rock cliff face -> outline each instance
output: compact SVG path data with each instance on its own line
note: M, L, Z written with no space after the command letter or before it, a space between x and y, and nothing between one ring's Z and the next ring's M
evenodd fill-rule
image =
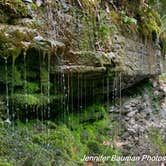
M158 78L154 77L162 73L162 57L159 43L161 31L161 22L157 13L141 0L54 0L34 1L28 4L21 0L0 0L0 126L3 130L0 130L0 165L38 165L47 166L64 165L68 166L95 165L135 165L139 166L160 165L160 162L142 161L135 162L105 161L88 161L84 163L82 159L86 155L98 155L105 156L122 155L141 156L145 154L150 155L166 155L165 135L166 127L166 76Z
M28 105L41 105L42 102L47 103L47 101L55 103L55 100L67 97L68 103L70 103L71 98L78 99L82 98L87 99L98 95L100 99L102 94L107 94L107 98L114 89L120 90L129 87L145 78L160 74L162 70L161 62L162 58L159 44L149 38L145 39L141 36L141 32L135 32L130 34L127 30L122 30L115 23L115 16L123 21L124 14L119 15L115 12L112 12L111 5L106 2L99 4L102 9L101 13L90 11L90 8L94 9L94 4L89 4L88 11L86 4L68 3L64 1L56 2L49 1L51 3L45 4L37 9L33 6L34 14L33 19L26 19L29 15L25 5L21 2L24 8L22 12L15 10L15 15L7 15L6 21L2 22L0 26L1 43L0 46L1 48L0 61L2 69L2 73L5 73L5 67L8 71L1 78L0 87L3 95L5 94L4 87L8 85L10 98L17 103L20 95L24 98L25 91L33 101ZM1 5L1 9L5 17L6 11L3 9L11 6L12 11L13 2L5 5ZM132 22L128 16L128 26L140 26L134 21ZM38 96L42 92L44 99L39 100ZM49 94L53 99L47 100ZM26 102L21 101L19 102L28 103Z
M147 86L145 81L142 87L140 84L138 86L142 92L136 96L129 99L128 96L122 101L121 105L117 106L110 107L110 118L113 121L117 120L120 125L120 129L123 131L118 133L118 139L114 143L117 147L121 149L124 155L129 155L133 154L133 156L142 156L145 154L150 156L155 154L162 155L163 151L161 147L163 147L165 143L165 123L166 125L165 116L165 94L164 85L161 80L159 81L153 80L153 84ZM158 161L138 161L134 164L138 166L146 165L144 166L153 165L157 165L162 163ZM121 117L119 122L119 116Z
M160 48L160 46L151 41L146 41L148 42L143 41L140 37L136 36L129 36L125 37L125 36L119 34L115 34L110 42L110 48L111 52L94 51L88 52L71 52L67 53L64 57L64 66L61 66L62 70L67 74L72 73L88 74L92 80L94 75L99 75L94 78L100 80L106 78L104 77L109 77L113 82L117 78L113 75L109 76L109 73L118 73L121 77L122 88L126 88L129 87L143 79L160 74L162 70L162 64L161 62L162 58ZM110 85L114 83L110 82ZM111 78L111 77L115 77L116 78Z

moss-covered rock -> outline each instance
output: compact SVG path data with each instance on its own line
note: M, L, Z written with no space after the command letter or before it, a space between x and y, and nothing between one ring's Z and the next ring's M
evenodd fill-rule
M21 17L25 17L27 16L29 12L27 7L25 3L23 1L19 0L1 0L0 3L0 8L2 13L3 11L4 16L5 14L7 18L8 16L8 19L18 18Z
M91 125L92 124L87 125L83 125L79 124L76 130L72 131L64 125L59 126L59 125L54 124L55 129L51 127L51 123L46 124L39 121L37 123L31 122L27 123L26 125L17 121L17 126L15 126L15 130L9 127L5 129L4 125L1 129L0 134L1 141L0 139L1 154L0 161L4 161L0 163L2 163L14 165L24 164L25 165L40 165L44 166L53 165L68 165L75 166L83 164L82 158L86 154L96 155L101 153L104 155L120 154L117 150L107 146L103 145L103 141L110 138L105 136L107 135L102 131L106 131L106 127L107 123L104 121L99 121Z

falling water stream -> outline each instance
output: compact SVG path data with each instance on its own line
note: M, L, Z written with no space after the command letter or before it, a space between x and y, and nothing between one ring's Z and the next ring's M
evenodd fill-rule
M73 100L74 96L74 91L72 87L73 87L73 75L71 71L70 87L70 98L71 96L70 101L70 106L71 104L70 108L71 114L71 119L70 119L71 121L71 125L72 127L74 123L73 122L74 110L73 112L74 108L74 98Z
M19 47L27 43L27 50L23 52L25 48L21 48L16 64L14 57L6 57L2 58L2 69L4 73L2 80L0 80L3 98L2 99L5 105L6 121L12 128L13 133L12 138L16 137L18 127L19 138L22 142L14 150L14 154L18 147L18 157L22 165L21 160L32 160L38 158L42 161L48 156L51 165L56 160L61 160L61 156L66 160L75 160L75 153L91 152L91 150L103 152L103 148L109 149L113 154L115 149L111 147L120 137L122 120L125 112L122 108L126 106L121 103L127 99L122 94L122 90L130 80L123 80L124 73L117 71L115 66L122 67L126 67L126 64L132 68L128 62L123 61L121 53L115 50L119 47L125 47L127 39L123 38L119 38L119 27L114 25L118 32L115 34L117 38L114 44L112 24L107 26L102 18L102 13L107 20L111 24L117 20L110 20L115 16L123 15L118 10L122 7L117 7L114 12L114 6L109 7L113 11L109 11L110 21L104 12L105 5L110 2L103 2L103 5L99 4L102 0L90 2L90 0L78 1L55 0L55 4L46 3L46 7L42 5L42 9L45 13L47 20L36 22L33 26L36 28L34 34L30 31L25 32L25 37L19 36L23 32L13 32L20 37L21 43ZM142 50L139 50L140 56L139 65L142 66L142 71L146 72L145 67L149 68L149 64L145 65L145 49L153 51L149 44L145 42L145 48L142 44ZM110 39L104 40L104 33L110 33ZM104 147L102 146L104 139L108 139L108 144ZM21 152L24 147L23 141L26 142L25 152ZM111 52L120 57L115 57L115 63ZM32 149L34 154L25 154ZM127 11L124 16L130 18ZM31 24L31 22L25 22L25 26ZM159 0L156 0L158 9L159 6ZM40 24L45 26L39 30ZM59 166L66 164L64 160ZM20 28L24 23L20 22L19 24ZM68 136L71 138L65 142L66 138ZM119 18L122 23L124 18ZM26 37L25 42L21 41ZM82 6L86 10L81 10ZM44 33L44 28L48 28ZM25 125L24 130L21 126ZM131 46L135 47L135 43ZM138 53L136 49L134 53ZM39 40L34 40L38 37ZM73 145L78 142L78 145ZM31 123L33 126L31 130Z
M15 128L14 122L15 120L15 114L14 99L14 87L15 73L15 59L16 59L13 55L12 60L12 78L11 93L11 110L12 118L11 118L13 123L12 124L12 128L13 132L12 132L14 136Z
M27 60L26 52L24 52L24 87L25 101L25 114L26 128L26 137L27 141L29 138L29 134L28 127L27 126L29 121L28 116L28 110L29 112L28 107L28 100L27 85L27 64L26 60Z
M48 85L47 89L48 87L47 92L47 112L48 110L47 114L48 118L47 122L48 128L47 127L48 138L50 134L50 126L49 128L50 122L50 116L51 118L50 113L50 58L51 58L49 54L48 56L48 69L47 74L48 72L47 77L47 87ZM50 145L50 144L48 141L47 147L51 146Z
M40 49L39 50L39 56L40 70L40 102L42 103L41 106L42 104L41 113L41 118L42 124L43 124L46 112L45 109L45 104L44 97L43 86L42 71L43 65L43 61L41 57L42 57ZM36 110L34 106L33 110L35 114L36 112ZM43 131L43 128L42 129Z
M8 80L8 62L7 57L4 57L5 63L5 71L6 79L5 77L6 81L6 111L7 117L6 122L9 123L10 123L10 119L9 108L9 93Z
M87 106L87 97L86 99L87 95L87 82L86 84L87 78L85 74L84 77L84 107L86 110Z
M78 120L80 116L80 112L87 107L89 101L87 100L87 80L87 76L78 72L76 75L76 83L73 82L74 74L70 73L65 74L63 68L65 64L65 59L64 61L63 55L57 55L59 58L59 63L61 70L57 79L53 82L60 84L59 86L63 88L62 89L63 96L61 102L63 112L62 114L64 123L66 122L69 112L73 115L69 118L73 117L74 109L77 109ZM28 106L27 74L27 56L25 51L24 54L24 88L25 102L25 120L27 124L29 121L28 117L29 111L28 109L32 109L32 112L37 115L35 116L37 120L41 119L41 122L44 123L44 119L47 119L47 130L48 136L50 132L49 126L51 115L51 109L50 105L51 101L50 91L51 85L50 75L51 63L51 57L49 54L44 55L44 57L47 56L47 102L45 102L45 93L43 89L43 84L41 79L40 82L40 99L42 103L41 109L39 106ZM111 94L111 86L110 88L111 82L109 76L102 82L103 90L103 94L101 94L103 97L103 101L105 101L105 94L106 92L106 97L107 109L109 109L111 99L115 103L117 96L117 78L113 83L113 89ZM54 19L54 24L51 25L51 30L54 35L54 37L57 36L58 30L57 28L58 20L55 21L53 10L48 4L46 10L46 14L49 22L52 23ZM81 23L80 16L76 10L71 12L75 19L74 18L73 22L77 31L77 35L78 39L77 42L78 49L81 49L81 44L79 39L81 31L80 26ZM6 103L7 119L10 120L9 109L9 102L8 67L8 61L6 56L5 58L6 84ZM96 97L96 93L95 80L92 80L90 87L90 90L88 89L89 92L92 97L93 101ZM63 6L60 2L54 12L58 13L59 10L63 16L64 22L66 22L65 18L66 19L64 11ZM41 60L40 56L42 56L39 48L40 71L40 75L42 68L46 66L45 62L45 58ZM88 44L88 48L85 49L90 49L94 48L95 43L91 43L94 39L89 35ZM13 62L12 73L12 89L11 93L12 99L14 92L14 64ZM14 111L14 101L12 101L12 119L14 120L15 116ZM82 14L86 17L86 24L89 24L89 19L86 12ZM74 88L76 88L77 96L77 104L75 104L75 94ZM94 28L95 30L96 26L96 20L93 20ZM90 34L91 29L90 28L86 30ZM98 11L97 10L95 14L96 16ZM86 11L90 13L92 11ZM72 87L76 85L78 87ZM52 38L51 34L49 37ZM106 89L104 88L106 84Z
M109 110L110 100L109 95L110 97L110 86L109 77L107 75L107 81L106 79L107 83L107 110Z
M81 74L81 70L74 73L70 72L70 68L68 73L65 72L68 66L65 65L65 60L63 54L56 55L58 60L59 70L54 81L53 80L54 84L58 84L59 89L54 91L54 95L62 95L61 101L60 101L62 109L60 114L62 122L66 123L69 119L72 127L74 124L74 116L77 116L78 123L80 120L80 113L89 106L88 105L91 101L94 102L99 98L96 94L97 87L94 82L99 80L94 80L90 78L85 74ZM39 59L40 67L39 65L40 75L40 97L41 107L37 105L33 106L29 106L28 103L29 92L28 91L29 71L28 66L28 55L24 51L23 58L24 68L23 73L24 85L25 107L25 121L27 126L28 122L30 121L29 116L30 109L31 109L37 121L36 128L40 119L43 127L44 125L44 121L47 120L46 125L46 130L48 139L50 137L50 133L51 113L57 109L51 111L52 107L51 105L52 99L52 95L51 91L52 87L51 69L52 59L51 54L45 52L44 55L39 51ZM120 96L120 103L121 101L121 73L119 77L115 72L115 80L112 82L111 78L108 76L101 81L102 89L102 94L100 94L103 102L106 102L107 110L111 109L110 108L111 100L114 106L118 97ZM10 121L9 102L9 98L8 61L6 56L5 59L6 89L6 103L7 121ZM81 44L79 39L80 31L79 26L80 22L78 13L74 11L74 15L75 19L74 22L78 37L77 44L78 49L81 49ZM49 22L54 20L52 11L50 6L47 6L47 10L46 10ZM95 43L92 42L95 37L88 36L88 47L94 51ZM13 63L12 72L12 90L11 95L13 99L14 92L14 65ZM12 103L12 119L15 120L14 107L14 100ZM57 36L57 30L54 24L51 28L53 33ZM50 144L49 139L46 142L48 150L50 148ZM42 75L46 69L47 79ZM27 136L27 140L29 139L28 134L28 126L26 129ZM63 10L61 5L60 8L63 15ZM87 24L89 24L89 21L87 17ZM94 20L93 24L97 24ZM88 33L90 33L90 29L88 29ZM120 90L118 95L118 89ZM120 114L120 118L121 120L121 112ZM63 19L65 20L65 16ZM96 29L96 25L94 25Z

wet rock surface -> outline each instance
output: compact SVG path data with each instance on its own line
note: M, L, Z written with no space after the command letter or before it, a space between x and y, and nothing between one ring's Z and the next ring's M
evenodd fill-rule
M35 56L39 51L42 56L46 54L51 56L51 73L55 75L63 73L67 76L71 74L76 77L79 74L86 75L92 81L96 82L96 89L102 89L102 84L98 85L98 83L102 78L105 82L107 77L109 77L109 84L111 90L113 82L118 79L118 85L121 81L121 87L117 87L117 89L131 87L136 83L144 79L154 75L160 74L162 69L161 61L162 59L159 45L154 43L153 41L149 41L145 42L138 34L134 34L126 36L117 31L111 34L107 42L108 48L100 48L96 42L97 47L92 49L90 44L83 40L89 40L89 35L93 37L93 32L89 31L87 34L87 28L83 20L75 21L75 16L69 11L75 7L65 1L61 1L54 3L53 1L49 1L49 3L44 3L42 9L45 13L41 13L39 8L33 11L34 15L31 19L22 13L19 17L16 17L13 24L8 24L8 22L3 22L0 25L2 36L7 43L10 55L10 51L19 47L18 58L22 56L22 52L28 53L29 50L33 48L36 52ZM9 40L11 35L15 36L15 42ZM21 3L26 10L26 4ZM88 48L81 46L83 45L89 45ZM101 94L101 92L97 92L96 94ZM61 8L57 7L61 4ZM13 3L9 3L13 6ZM42 7L42 4L38 5ZM82 34L86 34L83 37ZM116 76L115 73L119 73Z
M136 20L138 13L133 11L131 18L121 11L114 10L108 1L102 1L97 6L97 1L71 1L61 0L57 1L53 0L46 1L16 0L8 0L6 1L0 1L0 100L0 116L5 124L9 126L17 119L27 122L34 119L43 121L60 117L65 121L67 115L74 110L81 111L89 105L107 100L108 103L113 100L119 100L114 95L144 79L160 74L162 72L161 55L161 49L157 42L150 40L152 29L147 29L148 34L144 40L142 31L138 33L140 20ZM123 131L119 134L119 138L114 145L120 148L124 155L136 155L151 154L157 152L152 147L149 135L152 127L159 129L162 135L165 136L166 126L166 100L164 96L166 92L166 85L162 82L154 82L154 87L153 100L149 92L145 92L141 95L137 95L129 99L129 97L118 106L110 107L110 118L117 118L121 125ZM105 112L93 106L94 115L92 109L88 110L91 114L79 114L81 123L87 123L102 120L105 116ZM70 147L66 149L66 155L71 150L74 156L83 149L81 146L79 151L71 148L70 141L74 145L78 143L69 140L73 137L67 132L58 139L64 142L55 144L55 148L61 144L63 150L68 143ZM156 20L158 16L152 16L153 12L143 5L140 9L140 17L148 19L147 14L151 15L152 23L151 27L160 28ZM93 142L88 143L89 149L97 149L101 153L105 152L100 150L100 146L95 146L102 144L110 146L112 141L108 141L104 140L94 144ZM89 140L91 141L95 139L95 133L87 133L81 140L86 141L88 135L92 135ZM64 158L56 163L58 165L65 165ZM28 160L23 164L28 166L27 161L32 161L33 154L31 158L22 157ZM42 160L49 160L49 157L43 153ZM152 164L146 163L135 163L139 166L150 165ZM10 150L17 155L17 148L12 149L9 145ZM45 128L38 126L39 135ZM59 135L64 134L66 130L59 130ZM133 31L131 24L136 26L135 32L129 33ZM123 24L125 17L131 21ZM157 104L156 100L161 100L161 106ZM124 31L121 30L121 23L124 28ZM48 138L51 133L48 128ZM131 19L133 17L135 21L132 23ZM53 142L57 140L53 136ZM14 143L14 147L18 145L18 143ZM157 34L157 30L152 30ZM71 124L73 130L75 126ZM23 3L25 1L31 4ZM98 125L101 131L101 125ZM69 159L73 159L70 155ZM48 147L51 147L48 142ZM127 23L127 30L125 27Z

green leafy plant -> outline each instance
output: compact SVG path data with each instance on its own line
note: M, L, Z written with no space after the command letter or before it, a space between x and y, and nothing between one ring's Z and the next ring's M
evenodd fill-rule
M163 51L164 57L166 53L166 15L163 15L161 18L161 24L162 22L161 27L161 32L160 37L162 41Z
M131 24L132 23L137 24L137 20L135 18L127 17L129 16L124 16L123 21L125 24Z
M155 128L151 128L150 132L149 133L149 138L155 150L157 150L160 154L165 155L166 151L166 143L164 141L164 139L163 139L159 129Z

